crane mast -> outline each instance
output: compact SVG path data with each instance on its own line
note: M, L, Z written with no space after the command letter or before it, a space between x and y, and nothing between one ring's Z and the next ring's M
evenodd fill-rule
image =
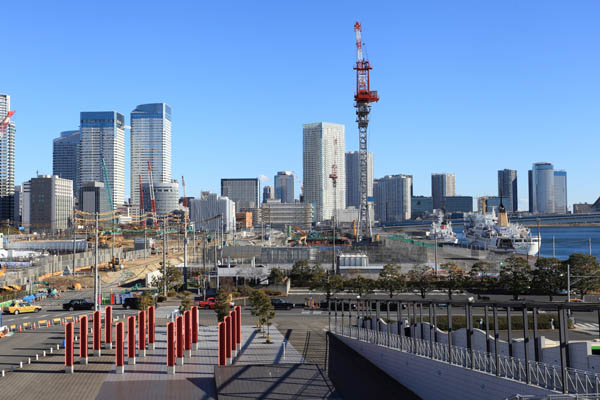
M371 91L370 86L369 73L372 68L368 60L363 59L362 42L362 28L360 23L356 22L354 26L356 39L357 55L357 60L354 70L356 70L356 92L354 97L357 119L359 135L360 185L360 202L357 241L370 241L372 236L370 216L368 204L368 149L367 132L371 107L370 103L379 101L377 91Z
M14 115L15 111L13 110L8 112L5 118L0 121L0 136L4 133L7 128L10 121L10 118Z
M140 203L140 207L141 224L144 229L146 225L146 221L144 217L144 204L143 189L142 178L141 174L138 175L139 179L139 183Z

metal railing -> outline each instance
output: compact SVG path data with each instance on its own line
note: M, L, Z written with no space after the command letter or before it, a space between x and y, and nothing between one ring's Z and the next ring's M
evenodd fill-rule
M600 398L600 375L595 373L567 367L564 372L559 366L538 362L532 360L526 361L520 358L474 350L445 343L437 342L354 326L349 329L345 326L343 332L341 324L332 324L333 332L339 335L351 338L441 362L445 362L460 367L477 371L555 391L577 395L596 396L588 398ZM566 388L563 382L566 378Z

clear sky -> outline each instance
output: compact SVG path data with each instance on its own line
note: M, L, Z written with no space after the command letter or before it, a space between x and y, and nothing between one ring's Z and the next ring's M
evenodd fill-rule
M596 200L599 194L600 62L600 2L539 0L467 1L245 1L20 1L4 2L0 10L4 40L0 65L0 92L10 94L17 124L16 155L16 184L52 169L52 141L61 131L78 128L80 111L117 110L127 117L137 104L165 101L173 107L173 176L179 180L185 175L189 195L198 195L201 190L219 191L221 177L268 177L265 183L270 185L277 170L292 170L302 176L302 123L324 121L346 125L346 150L358 150L358 141L353 104L355 48L353 23L360 19L367 54L374 68L370 82L382 98L372 109L369 145L374 154L375 177L398 173L413 174L415 194L429 195L431 172L456 172L457 193L476 196L497 193L497 169L518 169L520 208L527 205L527 171L535 161L549 161L568 172L568 203ZM126 191L129 195L129 150L127 146Z

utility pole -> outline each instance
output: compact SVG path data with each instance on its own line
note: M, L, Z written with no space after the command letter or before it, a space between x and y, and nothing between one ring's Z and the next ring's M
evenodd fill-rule
M571 265L567 264L567 295L568 297L567 302L570 302L571 295L571 291L570 272L570 266Z
M143 226L144 232L144 259L146 259L147 255L147 232L146 227L144 222Z
M72 264L72 268L71 275L73 279L75 272L75 264L76 244L76 237L75 232L76 224L74 220L73 225L73 251Z
M98 269L99 253L98 255L99 247L99 241L98 237L99 233L99 220L98 211L95 214L95 250L94 273L94 304L95 310L99 310L98 298L99 296L99 276Z
M184 260L184 266L183 270L184 280L184 287L186 291L188 287L188 281L187 260L187 217L185 211L184 212L184 236L183 240Z
M163 283L163 294L166 298L167 294L167 261L166 253L168 249L167 248L168 244L167 237L167 217L165 216L163 220Z
M538 216L537 220L538 236L538 247L539 245L537 256L537 260L539 261L541 250L541 240L540 223L540 219Z
M435 269L434 267L435 275L439 274L438 273L438 246L437 235L436 233L435 240L435 246L434 250L435 258Z

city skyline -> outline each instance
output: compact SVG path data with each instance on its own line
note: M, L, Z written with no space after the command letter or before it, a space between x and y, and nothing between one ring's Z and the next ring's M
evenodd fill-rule
M527 210L527 171L533 161L547 160L569 171L569 203L593 202L600 193L597 187L586 185L586 171L598 163L592 152L600 140L595 136L599 58L588 50L597 46L592 39L600 34L593 18L600 5L584 1L572 6L537 1L526 4L484 4L386 5L368 10L352 2L304 7L295 4L257 5L261 21L246 21L249 5L241 5L226 15L223 6L211 5L202 8L206 24L196 28L188 20L200 6L188 2L165 11L177 24L156 40L170 49L169 56L143 67L138 58L112 64L102 60L108 43L126 43L151 31L164 16L150 9L120 32L106 31L103 22L86 23L82 16L99 11L95 5L65 2L55 6L41 4L34 10L16 3L6 5L12 18L5 22L11 34L11 62L0 66L0 72L7 77L0 91L11 95L17 126L15 184L19 184L41 172L51 172L51 153L40 144L50 143L61 131L75 128L68 116L84 110L131 110L136 104L164 101L177 110L173 130L173 177L187 176L188 194L198 196L201 190L219 191L219 179L224 176L268 176L262 184L272 184L272 178L279 170L302 172L300 126L308 121L325 120L346 125L346 151L357 151L358 141L352 100L355 53L352 24L360 18L374 69L371 78L382 96L371 118L369 150L375 154L375 178L391 174L412 174L415 194L430 195L429 176L434 171L452 170L457 176L457 192L474 196L496 194L495 172L506 167L519 171L519 209ZM219 163L219 152L204 149L227 147L233 141L238 145L228 149L228 157L242 161L223 166L217 177L211 165ZM323 60L316 75L302 72L303 59L309 54ZM272 129L262 127L258 110L266 108L273 117ZM210 30L217 33L215 40L202 41L202 52L191 38L201 37ZM499 140L475 140L479 138L502 138L509 149L500 158L491 155L503 143ZM48 33L33 41L28 24L34 24ZM200 125L196 124L197 109L207 110L212 117ZM78 54L84 45L99 47L82 59ZM278 12L295 15L284 23L271 17ZM215 97L198 102L198 91L212 92ZM573 135L589 144L583 147L564 139ZM119 5L124 13L139 11L134 4ZM273 52L268 68L256 61ZM253 44L252 52L240 38L244 32ZM140 51L149 51L156 43L139 43ZM127 163L125 188L131 187L129 167ZM305 19L313 20L315 29L306 30ZM41 70L37 59L50 53ZM262 155L253 159L243 159L249 152ZM446 154L462 155L459 163ZM51 94L55 107L45 106ZM268 90L253 90L258 82ZM38 143L37 148L27 148L27 143ZM201 149L188 144L202 142ZM278 145L285 136L286 147ZM130 152L129 137L124 148ZM205 61L209 53L213 64ZM210 79L195 78L210 75Z

